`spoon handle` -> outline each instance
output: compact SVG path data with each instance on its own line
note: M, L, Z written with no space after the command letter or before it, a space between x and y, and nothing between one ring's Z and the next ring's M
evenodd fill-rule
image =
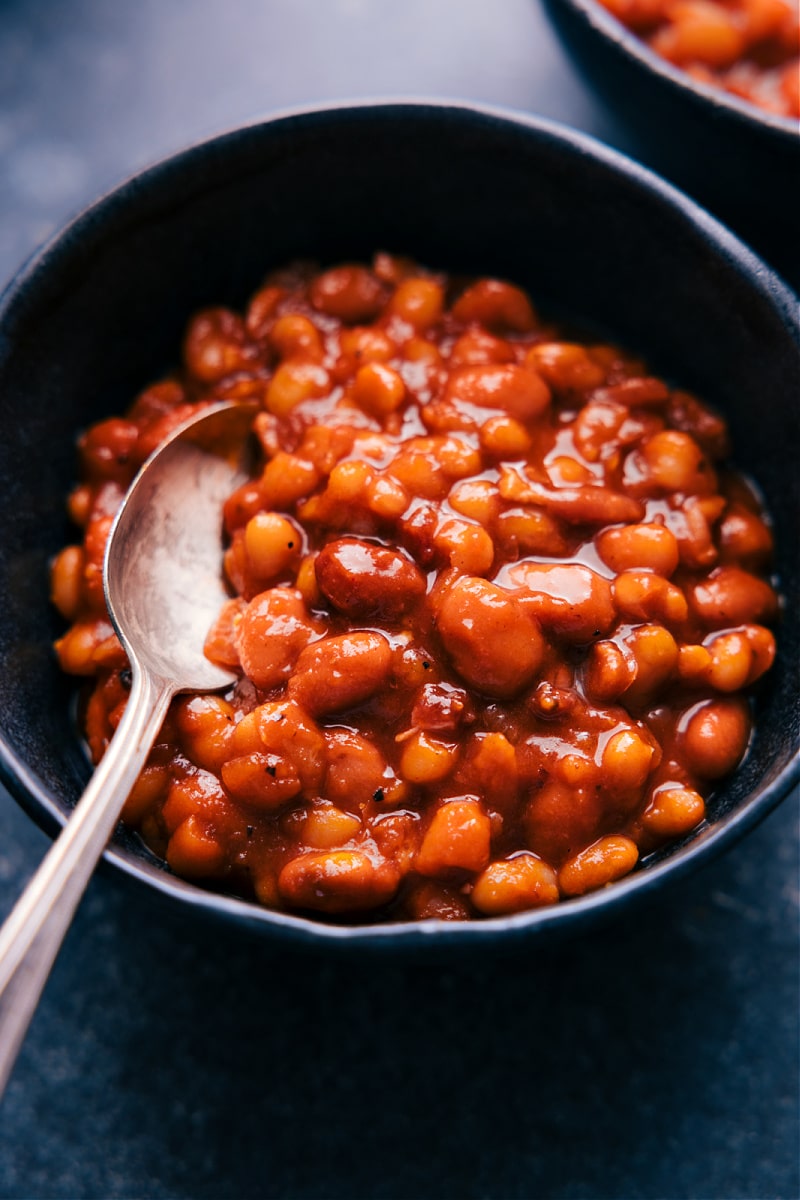
M117 823L122 807L145 763L163 721L174 690L171 684L139 671L134 664L131 691L126 708L115 735L62 833L51 847L0 931L0 1092L1 1096L41 993L79 901Z

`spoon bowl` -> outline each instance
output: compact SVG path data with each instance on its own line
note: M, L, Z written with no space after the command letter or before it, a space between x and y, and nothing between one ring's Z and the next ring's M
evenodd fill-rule
M227 403L211 407L181 425L146 462L133 483L111 529L104 562L104 589L110 617L130 660L132 683L124 714L104 756L65 829L43 861L0 931L0 1095L5 1085L34 1010L78 902L118 820L121 809L148 756L173 696L181 690L215 690L232 683L236 677L206 660L202 649L208 630L227 595L221 571L221 505L229 493L246 478L242 452L252 413L248 407Z
M118 511L110 535L104 565L104 590L108 611L135 673L139 668L175 686L174 690L215 690L234 682L235 676L212 663L203 655L204 638L228 595L220 569L220 510L225 499L244 476L241 451L252 419L252 408L237 404L216 405L181 425L144 465Z

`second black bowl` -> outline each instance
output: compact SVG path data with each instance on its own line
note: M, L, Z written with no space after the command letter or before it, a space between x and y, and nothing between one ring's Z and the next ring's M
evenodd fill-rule
M633 136L639 158L686 190L723 219L769 259L797 289L800 285L800 219L797 200L800 195L800 123L770 114L718 88L701 83L659 56L624 26L596 0L545 0L546 8L569 53L591 86Z

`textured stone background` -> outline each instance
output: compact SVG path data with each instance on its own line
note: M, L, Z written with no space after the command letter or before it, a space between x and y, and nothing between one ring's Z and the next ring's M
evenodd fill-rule
M425 965L303 956L217 927L192 925L106 874L93 881L44 996L0 1111L0 1196L7 1198L326 1198L392 1200L685 1197L794 1200L800 1192L798 1173L798 808L796 795L731 853L641 912L585 939L489 962L476 958ZM567 121L625 149L623 133L599 112L561 54L535 0L139 0L134 4L84 0L0 0L0 283L66 217L133 170L182 144L280 106L368 94L451 95L510 105ZM0 792L0 914L5 913L45 849L47 839Z

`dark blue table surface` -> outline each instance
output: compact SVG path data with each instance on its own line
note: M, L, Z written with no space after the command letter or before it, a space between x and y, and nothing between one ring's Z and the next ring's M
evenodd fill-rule
M106 874L92 882L46 991L0 1111L0 1193L4 1197L420 1198L782 1198L798 1197L798 807L795 795L727 856L637 914L584 939L489 961L477 957L428 965L305 956L214 926L197 926ZM345 97L398 94L447 95L516 107L571 123L625 150L624 132L600 111L563 56L536 0L136 0L0 0L0 282L70 214L134 169L188 142L276 108ZM0 791L0 915L5 914L46 847L46 839Z

